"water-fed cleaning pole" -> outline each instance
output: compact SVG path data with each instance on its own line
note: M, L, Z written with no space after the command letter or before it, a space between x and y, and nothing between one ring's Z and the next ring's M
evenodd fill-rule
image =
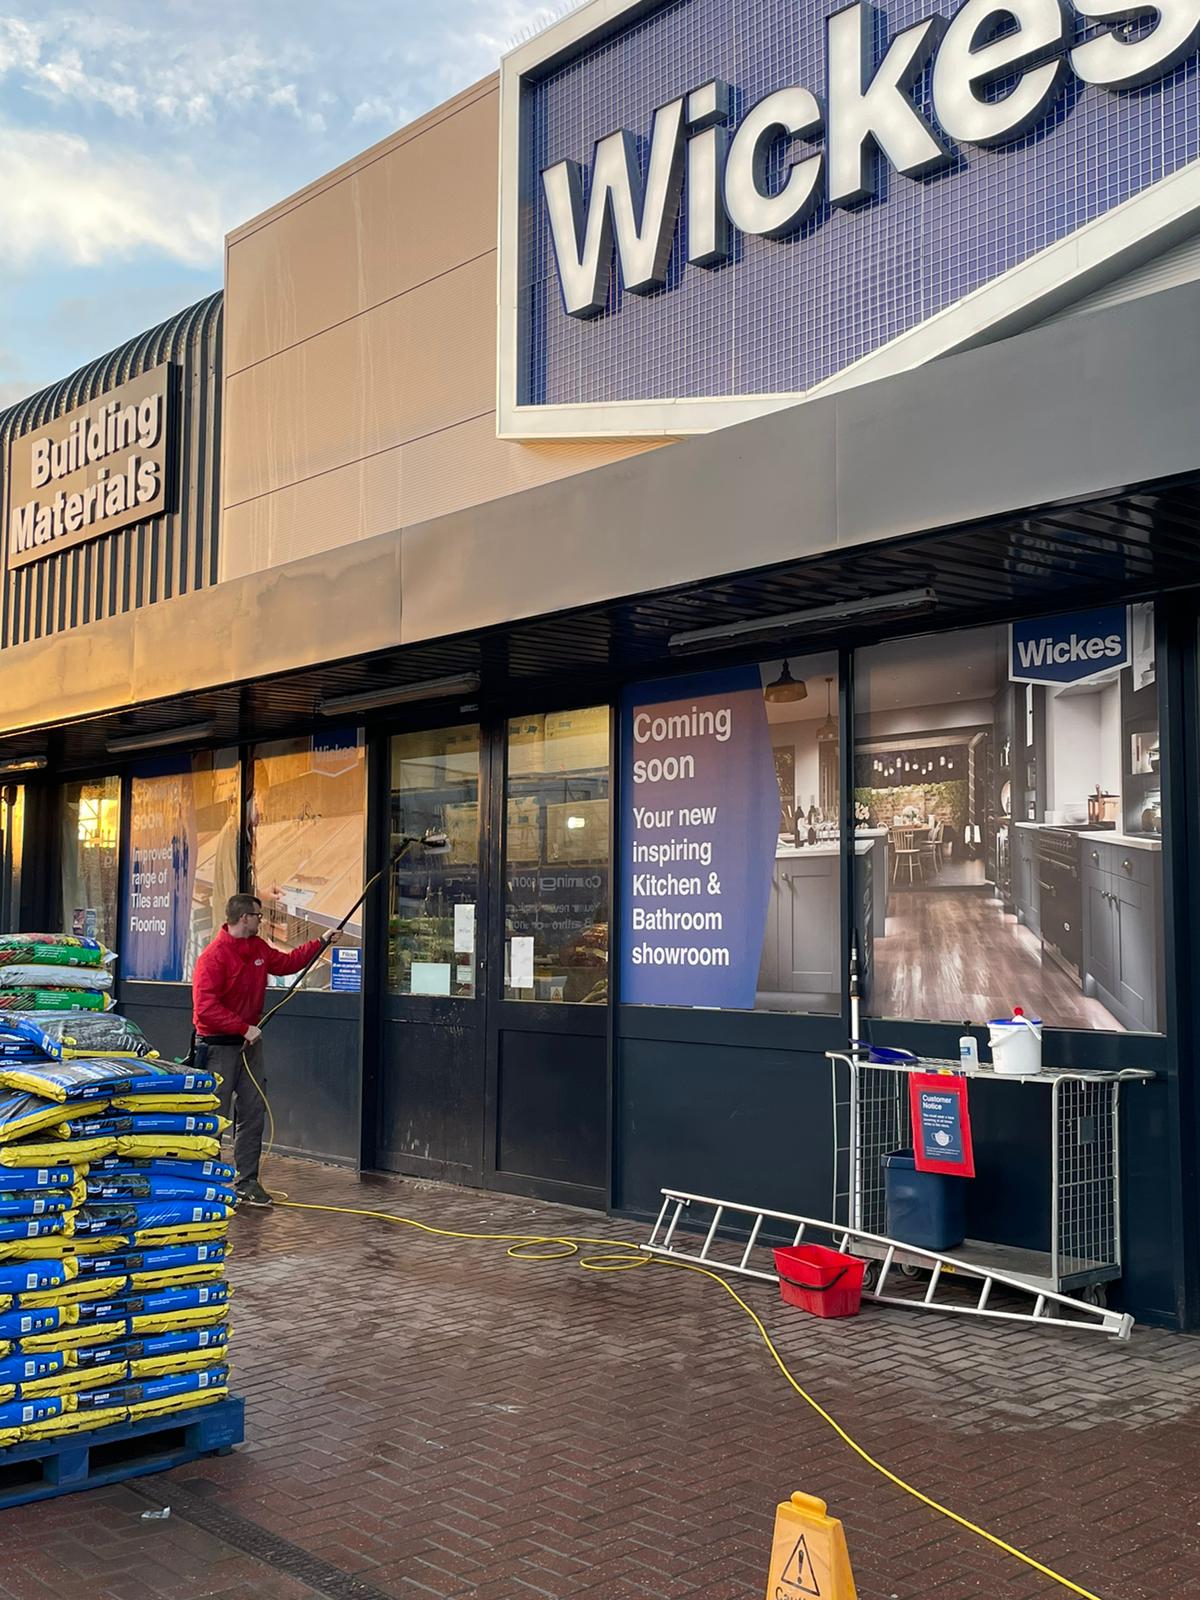
M363 904L376 884L393 869L406 852L415 844L419 844L432 853L444 853L449 849L448 838L444 831L429 829L422 835L403 835L386 864L367 883L359 898L323 942L322 949L318 950L304 967L286 995L263 1016L259 1024L260 1029L265 1027L275 1013L301 988L314 965L324 953L324 949L340 934Z

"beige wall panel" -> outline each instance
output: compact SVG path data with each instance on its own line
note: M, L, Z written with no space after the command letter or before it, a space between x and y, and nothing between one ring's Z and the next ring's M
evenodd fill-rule
M576 474L635 452L658 448L662 441L638 441L633 447L610 441L574 441L528 444L497 440L492 413L224 510L222 582L366 539L451 512L462 511L521 490Z
M230 508L224 512L222 582L394 531L400 524L400 480L403 452L397 448Z
M492 413L453 429L419 438L403 448L402 526L406 527L594 468L669 443L658 439L632 441L576 440L522 443L497 439Z
M498 98L494 77L448 104L229 237L226 276L226 371L235 373L496 247Z
M227 246L225 278L225 343L226 377L353 315L361 308L354 263L359 226L355 190L350 182L341 182L305 204Z
M364 223L360 238L361 303L370 307L484 254L491 254L492 296L495 300L495 251L497 246L499 97L495 88L416 135L384 158L363 168L356 181Z
M226 508L494 409L495 261L489 254L226 380L224 499Z

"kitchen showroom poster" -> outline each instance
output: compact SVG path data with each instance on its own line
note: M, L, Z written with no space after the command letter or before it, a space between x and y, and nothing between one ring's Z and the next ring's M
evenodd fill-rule
M621 998L624 1003L754 1009L780 818L780 794L758 665L633 686L622 700L622 877Z
M189 935L197 838L197 823L190 757L162 759L142 765L135 772L131 786L129 859L124 936L121 952L122 970L127 978L164 981L182 980Z

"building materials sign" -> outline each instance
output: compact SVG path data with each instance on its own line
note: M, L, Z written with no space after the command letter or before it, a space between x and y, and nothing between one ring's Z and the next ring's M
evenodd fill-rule
M987 334L1013 330L1126 270L1200 207L1200 126L1195 115L1200 0L1159 0L1153 10L1094 0L891 0L887 7L805 0L593 0L506 57L502 77L500 431L509 434L690 432L740 419L805 394L913 366Z
M13 440L7 477L7 557L10 570L122 528L160 516L172 509L172 365L166 362L75 410Z

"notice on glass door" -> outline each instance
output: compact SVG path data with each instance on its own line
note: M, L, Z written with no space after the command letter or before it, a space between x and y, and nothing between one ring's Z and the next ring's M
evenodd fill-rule
M509 986L513 989L532 989L534 985L534 937L517 936L510 939L510 967Z
M622 718L625 784L623 799L621 998L625 1003L754 1008L780 811L779 785L764 705L761 675L756 666L695 675L691 678L637 686L626 694Z
M457 955L472 955L475 950L475 903L466 903L454 905L454 950Z

